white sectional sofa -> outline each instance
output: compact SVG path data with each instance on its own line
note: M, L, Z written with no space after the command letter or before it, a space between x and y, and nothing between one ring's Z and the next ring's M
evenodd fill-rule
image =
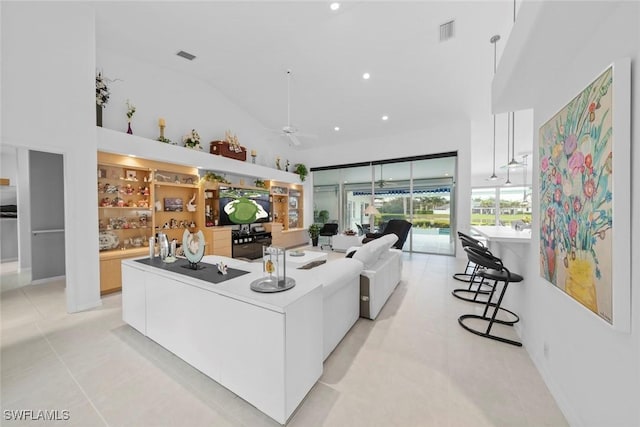
M362 270L362 263L352 259L346 258L332 261L311 270L321 278L323 283L323 360L325 360L355 323L359 316L360 275Z
M398 238L395 234L389 234L369 242L360 247L348 248L347 256L353 253L352 258L359 261L363 264L363 269L360 275L360 316L374 320L394 290L401 279L402 265L401 251L391 248Z
M303 277L308 274L320 278L322 282L323 304L323 360L325 360L355 323L360 315L360 277L363 267L362 262L353 259L343 258L323 264L310 270L295 270ZM263 268L260 263L254 263L216 255L203 257L203 262L215 264L221 261L230 267L257 272Z

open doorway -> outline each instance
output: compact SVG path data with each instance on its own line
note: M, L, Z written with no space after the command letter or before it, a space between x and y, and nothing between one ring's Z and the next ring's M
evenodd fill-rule
M24 148L2 145L2 166L0 174L3 179L2 194L2 245L0 273L1 290L4 291L29 285L64 280L65 275L64 196L64 162L61 154L30 150Z

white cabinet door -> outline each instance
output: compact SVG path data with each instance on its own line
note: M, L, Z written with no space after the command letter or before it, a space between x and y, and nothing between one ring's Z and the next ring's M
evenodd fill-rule
M147 336L210 377L218 381L220 377L219 345L219 331L222 326L219 313L220 309L220 296L212 292L208 292L196 287L171 279L156 275L149 275L147 286Z
M123 264L121 269L122 273L122 312L123 320L146 336L146 308L145 281L148 273Z

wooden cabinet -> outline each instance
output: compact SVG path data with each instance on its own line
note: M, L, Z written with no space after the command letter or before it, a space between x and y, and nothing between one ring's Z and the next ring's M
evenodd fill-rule
M232 257L232 231L231 227L211 227L204 230L205 237L207 245L205 250L206 255L217 255L221 256Z
M270 232L272 236L272 245L278 247L291 248L309 244L309 238L308 231L303 228L291 229L284 231L281 223L269 223L265 225L266 230Z
M292 184L282 183L275 181L268 181L268 187L270 192L272 203L272 222L281 224L284 231L296 229L304 227L303 208L303 193L302 186L297 184Z
M198 213L199 191L197 169L121 155L98 152L97 180L100 262L100 283L101 295L121 290L121 260L149 254L149 239L161 230L167 234L170 240L175 238L181 243L184 230L197 231L201 221Z
M114 292L120 291L122 286L121 271L121 261L124 259L142 256L148 253L148 247L144 248L134 248L126 250L112 251L100 254L100 291L102 295Z

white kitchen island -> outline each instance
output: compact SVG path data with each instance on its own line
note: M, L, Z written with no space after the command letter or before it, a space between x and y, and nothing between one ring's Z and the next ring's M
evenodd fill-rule
M322 373L322 284L309 270L291 270L289 275L296 280L296 286L289 290L277 293L260 293L250 290L249 283L262 276L261 264L229 262L229 267L250 272L220 283L213 283L131 260L122 260L122 286L123 320L142 333L236 394L281 424L285 424ZM203 261L212 274L218 274L214 264L222 257L206 256Z

